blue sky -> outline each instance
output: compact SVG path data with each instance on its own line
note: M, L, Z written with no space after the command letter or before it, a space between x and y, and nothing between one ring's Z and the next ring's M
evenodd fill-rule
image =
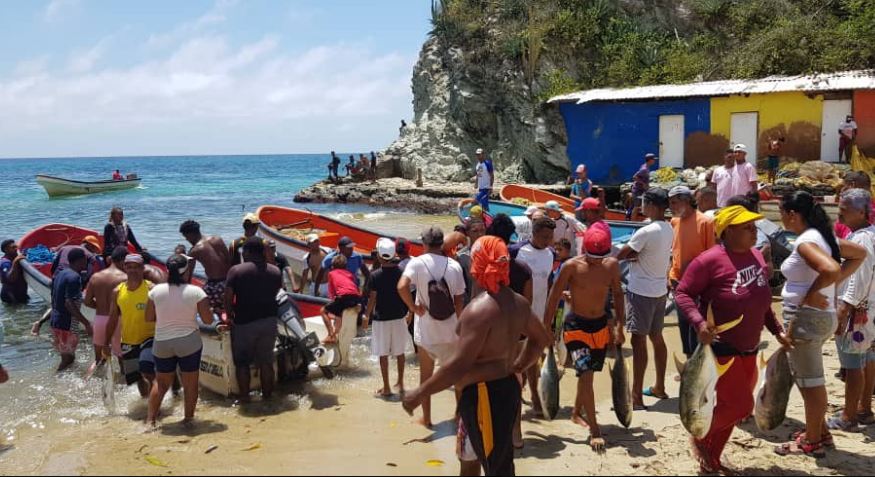
M152 0L141 2L106 0L3 0L0 4L0 98L0 157L280 153L370 150L385 147L397 136L400 119L412 117L411 72L429 28L429 0Z

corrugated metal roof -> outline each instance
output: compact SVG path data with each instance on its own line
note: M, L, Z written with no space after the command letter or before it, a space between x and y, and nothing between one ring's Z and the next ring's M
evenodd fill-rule
M634 100L732 95L739 94L757 94L798 91L805 92L820 92L842 90L875 89L875 70L859 70L825 74L790 76L774 76L756 80L727 80L674 85L659 85L618 89L610 88L588 90L554 97L547 102L551 103L574 102L578 104L597 101Z

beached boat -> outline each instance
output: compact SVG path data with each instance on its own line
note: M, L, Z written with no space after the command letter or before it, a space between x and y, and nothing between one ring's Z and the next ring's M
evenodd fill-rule
M136 188L141 185L141 178L136 178L123 180L79 181L67 179L44 175L36 175L36 182L43 186L50 198L108 192L124 190Z
M533 205L542 205L550 201L554 201L558 202L564 211L571 214L575 214L575 208L574 201L570 198L548 192L534 188L517 184L509 184L502 187L500 195L504 202L515 203L515 201ZM626 220L625 211L612 209L607 209L605 219L615 221L621 221Z
M519 217L524 216L528 207L507 202L489 200L489 210L488 215L492 217L502 213L512 217ZM468 198L460 200L457 207L457 214L460 220L464 223L470 215L470 211L472 207L478 205L475 199Z
M294 272L299 275L305 266L304 259L309 250L306 240L307 235L314 234L320 236L320 243L327 252L336 248L340 239L345 236L351 238L356 245L354 250L364 256L366 263L371 264L371 251L376 249L376 240L385 237L396 241L397 237L380 233L344 223L311 211L267 205L259 208L257 212L260 222L259 233L262 237L274 240L277 245L277 251L288 258ZM411 256L421 255L425 251L419 241L411 241Z

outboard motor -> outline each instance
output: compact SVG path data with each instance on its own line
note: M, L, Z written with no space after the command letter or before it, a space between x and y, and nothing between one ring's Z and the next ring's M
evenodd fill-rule
M307 377L310 363L316 363L326 378L333 378L334 374L329 365L322 362L331 355L321 344L316 334L312 332L307 334L304 321L300 310L290 295L281 289L276 298L279 310L278 317L278 349L279 379Z

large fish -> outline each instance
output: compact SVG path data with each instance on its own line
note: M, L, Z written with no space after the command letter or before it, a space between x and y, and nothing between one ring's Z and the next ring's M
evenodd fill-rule
M683 365L675 355L676 365L681 376L680 395L680 415L683 425L692 436L698 439L702 439L707 435L711 428L716 400L716 386L720 376L730 369L734 362L734 358L724 365L719 365L710 345L704 345L700 344L688 361ZM736 326L743 320L743 316L717 327L717 334L722 333ZM709 322L713 320L709 315Z
M539 395L541 400L543 413L546 418L550 420L554 419L558 413L559 409L559 388L560 376L552 344L548 349L548 354L542 366L539 382Z
M633 401L630 381L628 371L629 367L623 356L622 347L617 347L616 352L616 357L611 371L612 385L612 396L614 411L619 421L625 428L629 428L632 419L633 409Z
M785 419L790 393L793 387L793 379L786 350L779 348L766 363L762 353L760 357L761 379L756 397L755 418L758 428L763 431L770 431L782 424Z

